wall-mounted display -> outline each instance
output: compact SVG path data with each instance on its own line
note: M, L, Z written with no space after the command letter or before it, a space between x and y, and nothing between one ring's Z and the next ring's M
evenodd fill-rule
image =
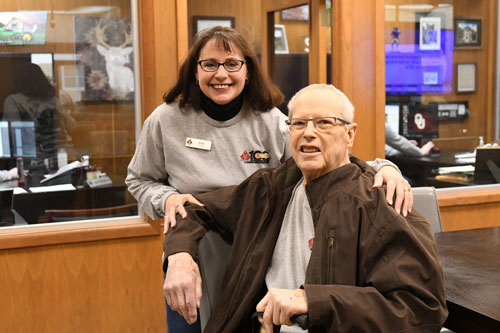
M457 82L456 89L457 93L471 93L476 91L476 63L458 63L457 66Z
M132 101L134 97L134 84L131 23L129 18L119 18L80 16L76 16L74 20L75 34L75 53L80 55L80 60L76 63L83 65L85 80L85 89L82 93L81 100L91 102L116 101Z
M16 12L0 12L0 45L44 45L45 43L46 31L47 11L18 11Z
M453 44L452 13L444 11L435 11L433 12L415 12L414 27L407 25L400 26L393 24L390 31L387 31L385 42L385 64L386 94L391 95L419 95L427 93L432 94L448 94L452 92L453 82L453 59L454 48Z
M455 37L454 44L456 47L473 46L481 46L481 19L455 19L454 24Z

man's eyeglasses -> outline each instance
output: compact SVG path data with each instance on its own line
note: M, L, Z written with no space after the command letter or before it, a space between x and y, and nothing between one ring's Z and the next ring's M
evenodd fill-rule
M213 60L199 60L198 63L203 71L210 72L215 72L220 68L218 67L222 65L227 72L238 72L246 62L246 60L228 60L222 63L217 62Z
M317 118L294 118L285 120L286 124L293 130L297 131L301 131L305 129L309 121L312 122L315 129L323 131L327 131L331 129L335 126L339 124L343 124L348 125L351 123L338 117L319 117Z

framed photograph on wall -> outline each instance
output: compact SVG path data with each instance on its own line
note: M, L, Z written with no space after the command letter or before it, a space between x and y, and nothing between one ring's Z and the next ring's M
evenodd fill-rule
M481 19L454 19L454 36L455 34L454 43L455 48L456 47L481 46Z
M456 85L457 93L471 93L476 91L476 63L457 63L457 73L456 77L457 77Z
M423 16L419 18L419 50L439 50L441 46L441 17L435 17Z
M221 26L235 28L235 18L231 16L193 16L192 21L193 19L193 36L199 32L203 30L209 29L217 26Z
M274 37L275 53L280 54L288 54L289 50L287 40L285 26L283 25L275 24Z

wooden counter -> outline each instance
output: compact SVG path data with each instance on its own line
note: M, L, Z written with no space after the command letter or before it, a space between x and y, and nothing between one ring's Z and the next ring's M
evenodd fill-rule
M436 189L440 209L443 231L449 231L470 229L500 226L500 184L495 184L491 185L485 185L454 188Z

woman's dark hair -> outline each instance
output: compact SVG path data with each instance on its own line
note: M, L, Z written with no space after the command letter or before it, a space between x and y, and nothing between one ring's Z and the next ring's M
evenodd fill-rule
M196 37L193 45L189 51L187 57L181 65L178 82L164 95L164 101L169 104L179 98L179 106L184 107L187 103L198 109L200 108L200 95L202 92L197 84L195 75L201 50L210 40L215 39L218 46L229 52L233 52L232 47L240 50L245 59L248 72L248 83L243 90L245 101L251 105L254 109L262 111L267 111L281 104L284 100L284 96L278 87L271 81L267 75L263 73L255 52L251 48L241 34L234 29L220 26L219 26L200 32Z
M53 97L55 96L55 90L54 88L38 65L31 63L23 63L16 67L16 72L14 76L13 89L15 93L22 93L30 97L42 99Z

